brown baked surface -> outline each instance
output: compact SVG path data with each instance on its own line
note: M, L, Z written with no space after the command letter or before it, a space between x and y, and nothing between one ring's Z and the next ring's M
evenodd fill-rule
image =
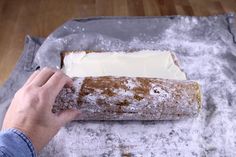
M66 109L71 107L75 107L81 110L81 115L76 119L81 120L170 120L197 115L201 107L201 97L199 84L192 81L182 81L162 79L152 78L142 78L120 77L105 76L103 77L74 78L74 88L71 93L67 92L67 94L72 94L65 96L59 96L56 102L57 102L56 110ZM68 103L68 102L71 98L75 100ZM64 106L66 101L67 107Z

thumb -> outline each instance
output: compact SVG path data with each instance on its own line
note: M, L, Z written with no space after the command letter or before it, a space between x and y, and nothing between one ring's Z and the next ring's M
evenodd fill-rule
M76 109L69 109L67 110L66 110L62 112L58 115L58 119L62 125L64 125L68 122L73 121L71 120L75 120L75 118L79 115L80 111Z

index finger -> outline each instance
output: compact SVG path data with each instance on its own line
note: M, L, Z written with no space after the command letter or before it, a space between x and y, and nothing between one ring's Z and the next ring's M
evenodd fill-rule
M73 82L71 78L67 76L62 72L59 70L55 72L48 81L44 84L43 88L45 88L50 91L51 95L52 94L55 98L66 84L67 85L71 86Z

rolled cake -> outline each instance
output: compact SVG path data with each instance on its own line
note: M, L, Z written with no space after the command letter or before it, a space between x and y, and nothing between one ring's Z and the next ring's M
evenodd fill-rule
M59 93L52 111L56 112L70 108L78 108L82 113L76 118L79 120L174 120L186 117L197 115L201 107L201 98L200 87L197 82L186 80L186 74L179 68L176 57L171 52L165 51L156 51L144 50L135 52L88 52L84 51L72 52L66 52L62 53L62 69L64 73L73 78L74 84L72 88L65 88Z

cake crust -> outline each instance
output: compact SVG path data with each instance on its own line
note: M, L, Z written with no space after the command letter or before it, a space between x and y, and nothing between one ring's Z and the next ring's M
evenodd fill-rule
M76 108L82 112L77 118L77 120L175 120L186 117L197 115L201 107L201 100L200 87L198 83L193 81L184 81L150 78L141 78L121 77L106 76L102 77L74 78L74 85L72 90L65 89L60 93L56 100L56 103L54 107L54 111L64 110L70 108Z

